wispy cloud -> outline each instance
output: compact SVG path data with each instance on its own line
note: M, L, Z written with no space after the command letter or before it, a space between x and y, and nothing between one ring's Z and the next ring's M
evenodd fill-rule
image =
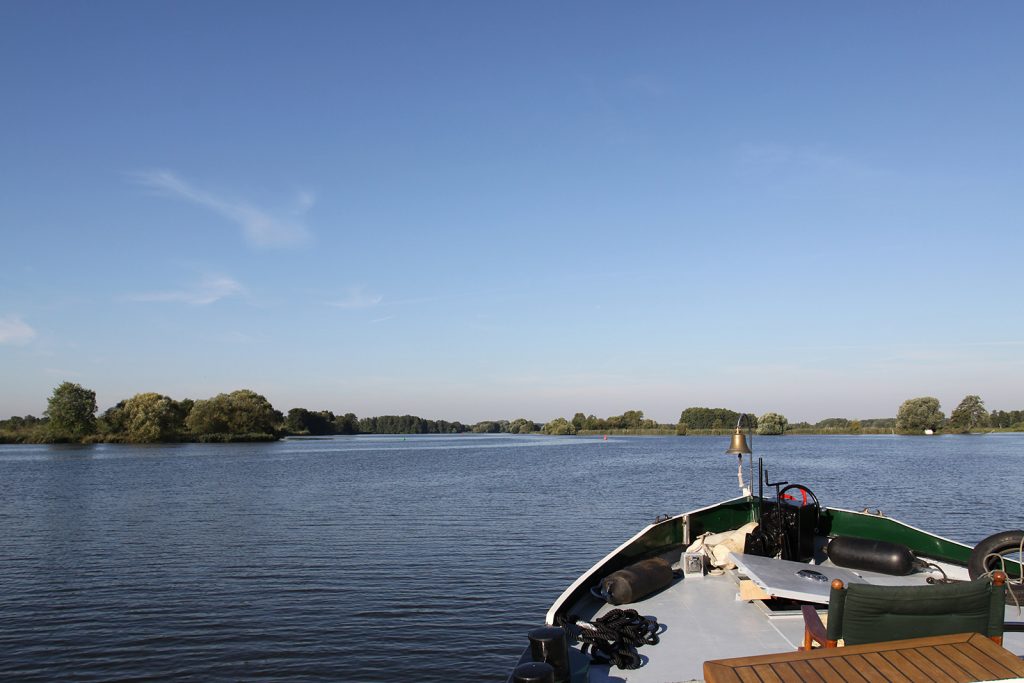
M310 238L310 233L301 220L302 215L315 204L315 196L309 192L300 192L296 200L296 208L288 215L282 215L252 205L246 202L224 198L194 186L170 171L164 170L150 170L131 174L132 178L138 183L163 195L173 197L209 209L240 226L247 241L254 246L262 248L296 246L307 242Z
M391 315L387 315L389 316L380 317L369 321L369 324L378 324L395 318L397 316Z
M341 299L329 302L328 305L338 308L347 309L354 309L369 308L375 306L381 302L383 297L379 295L367 293L364 286L350 287Z
M751 144L740 147L736 154L736 161L740 169L747 172L770 173L777 173L783 170L810 172L849 176L885 176L889 174L882 169L870 165L852 156L816 147L773 144Z
M21 319L19 316L12 315L10 316L0 317L0 344L24 345L28 343L38 335L35 330Z
M175 302L201 306L211 304L225 298L245 293L245 288L237 281L227 276L221 275L211 275L204 278L194 286L182 289L164 291L140 293L129 295L126 299L139 302Z
M329 306L345 309L358 309L375 307L388 308L407 306L414 306L441 302L465 300L481 297L487 297L493 299L495 294L510 294L519 291L510 287L470 290L459 292L413 297L402 299L385 298L381 295L368 292L366 287L362 285L357 285L344 290L342 298L324 302ZM393 315L369 321L373 323L380 322L395 317Z

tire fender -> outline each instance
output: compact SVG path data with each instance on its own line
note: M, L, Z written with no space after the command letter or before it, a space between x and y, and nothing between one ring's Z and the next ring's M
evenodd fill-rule
M992 554L1003 554L1014 551L1019 551L1024 534L1024 530L1011 530L990 535L977 544L970 556L968 563L968 572L972 580L979 578L992 569L998 568L997 564L985 562L986 557Z
M988 571L999 568L998 562L994 557L986 564L985 558L993 554L1003 555L1009 553L1015 554L1019 552L1024 534L1024 530L1011 530L994 534L984 539L976 545L970 556L968 563L969 576L973 580L985 575ZM1024 584L1020 583L1015 579L1007 582L1005 604L1014 605L1024 604Z

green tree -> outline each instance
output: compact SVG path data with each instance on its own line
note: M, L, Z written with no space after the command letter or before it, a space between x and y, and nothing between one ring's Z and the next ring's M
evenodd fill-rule
M98 430L104 433L118 435L127 433L127 417L124 411L126 401L122 400L102 413L98 421Z
M48 407L45 414L49 419L49 426L54 436L60 438L80 439L96 432L96 420L95 415L97 408L95 392L84 388L77 383L65 382L55 388L48 402Z
M586 416L582 412L578 412L573 416L572 422L577 431L584 430L587 420Z
M1024 410L1005 411L999 410L993 410L989 416L989 421L991 426L1001 428L1008 428L1013 427L1024 421Z
M535 431L535 426L532 420L528 420L524 418L519 418L511 422L509 426L509 432L516 434L527 434Z
M576 429L573 424L564 418L560 417L546 423L541 430L544 434L555 435L576 435Z
M690 407L682 411L679 421L687 424L690 429L722 429L734 426L741 415L731 410L720 408Z
M124 432L131 441L144 443L161 442L177 440L184 425L182 413L174 400L157 393L149 392L137 394L123 403L121 410L121 422Z
M335 422L335 431L337 434L350 435L359 433L359 421L356 415L352 413L346 413L345 415L336 417Z
M983 402L978 395L967 395L960 403L950 416L948 423L949 430L961 433L968 433L976 426L984 425L987 421L988 415Z
M895 426L898 431L911 434L920 434L928 430L938 431L942 426L944 421L944 415L940 409L940 403L938 399L933 397L919 397L906 400L899 409Z
M824 419L815 424L814 427L821 429L845 429L849 427L850 423L849 419L835 417L837 418L830 418Z
M186 425L191 432L197 435L214 435L271 434L275 433L277 424L284 419L272 406L266 398L250 390L238 390L228 394L220 394L210 399L195 402L186 420Z
M330 411L314 412L300 408L294 408L289 411L284 423L287 430L295 434L307 433L311 435L330 435L335 433L336 416Z
M788 424L788 420L783 415L773 412L769 412L758 418L757 423L756 433L760 435L780 435L784 433Z
M642 427L644 422L644 415L643 411L637 410L628 410L621 417L621 422L624 428L631 429L636 429Z

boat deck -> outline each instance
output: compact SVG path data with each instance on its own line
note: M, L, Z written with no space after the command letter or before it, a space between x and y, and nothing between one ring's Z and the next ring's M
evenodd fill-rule
M767 616L760 605L738 600L738 577L734 571L722 575L678 580L669 588L637 604L620 606L634 609L646 616L655 617L662 626L659 645L639 648L644 664L640 669L624 671L614 667L596 666L591 668L590 683L658 683L696 680L702 678L702 665L704 660L784 651L798 648L802 638L803 623L799 612L784 616ZM594 616L601 616L615 607L593 600Z
M705 660L777 653L797 649L803 638L803 619L798 609L773 612L761 601L740 601L738 593L741 574L735 569L723 574L677 580L668 588L636 604L619 606L634 609L646 616L655 617L662 626L659 645L638 648L645 664L637 670L621 670L615 667L591 666L590 683L662 683L700 680L703 675L702 665ZM586 619L602 616L614 607L589 597L573 610ZM1024 633L1006 633L1004 647L1019 655L1024 654ZM927 575L919 574L906 577L885 577L888 583L922 583ZM1006 621L1024 621L1015 607L1007 607Z

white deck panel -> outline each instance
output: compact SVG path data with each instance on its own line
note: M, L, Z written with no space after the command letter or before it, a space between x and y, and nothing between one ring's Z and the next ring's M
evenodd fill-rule
M731 557L740 571L754 582L761 589L772 596L828 605L831 580L840 579L845 585L867 582L857 573L848 569L831 565L814 565L738 553L732 553ZM811 580L800 575L800 572L814 572L825 580Z

